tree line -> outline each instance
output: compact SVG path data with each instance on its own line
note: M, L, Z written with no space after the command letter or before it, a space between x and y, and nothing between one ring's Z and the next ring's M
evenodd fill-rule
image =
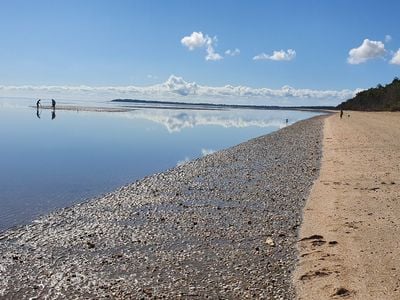
M395 77L392 82L384 86L378 84L375 88L371 88L357 93L355 97L344 102L337 106L337 109L349 110L370 111L400 111L400 81L398 77Z

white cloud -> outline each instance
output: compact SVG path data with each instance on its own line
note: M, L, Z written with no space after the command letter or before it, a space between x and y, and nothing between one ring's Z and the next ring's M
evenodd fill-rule
M204 46L210 38L208 36L204 36L202 32L193 32L190 36L186 36L181 39L181 43L185 46L189 48L189 50L194 50L195 48L199 48Z
M207 52L207 56L205 58L206 60L217 61L223 59L223 58L220 54L216 53L212 45L210 45L212 44L208 45L206 50Z
M346 99L353 97L359 90L325 90L299 89L288 86L276 89L264 87L257 88L245 86L234 86L230 85L220 86L210 86L200 85L194 82L187 82L181 77L171 75L165 82L147 86L60 86L35 86L31 85L13 86L0 85L0 96L7 97L55 98L62 99L101 100L109 100L117 98L127 98L153 100L166 100L194 102L237 104L272 105L335 105Z
M195 95L198 89L198 87L196 83L189 83L185 81L182 77L171 75L166 82L163 83L159 89L160 90L164 90L165 92L164 86L168 92L170 92L175 93L179 95L184 96L191 95L189 94Z
M287 51L282 50L278 51L273 51L273 54L271 55L265 54L267 53L262 53L253 57L253 60L267 60L284 61L288 61L293 60L296 56L296 51L292 49L288 49Z
M385 40L384 38L385 43L387 43L391 41L392 39L391 35L385 35Z
M270 56L265 53L260 53L262 54L259 54L253 57L253 60L265 60L269 59Z
M391 60L390 61L391 65L392 64L400 65L400 49L398 49L397 52L395 52Z
M207 54L205 58L208 61L215 61L223 59L221 55L216 52L214 47L217 41L216 37L212 38L207 35L205 35L201 32L193 32L190 36L186 36L181 39L181 43L185 46L190 50L194 50L196 48L205 48Z
M349 64L359 64L375 58L383 57L386 53L385 46L381 41L372 41L368 39L364 39L363 43L358 48L354 48L349 51L349 56L347 60Z
M236 48L233 50L229 49L225 51L225 54L229 56L236 56L240 54L240 50L237 48Z

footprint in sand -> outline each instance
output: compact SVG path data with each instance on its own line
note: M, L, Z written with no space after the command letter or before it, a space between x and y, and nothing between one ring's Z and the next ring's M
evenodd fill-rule
M323 277L328 276L332 273L330 271L329 273L326 269L322 269L322 270L313 271L307 272L309 273L304 274L298 278L302 281L309 280L311 280L317 277Z
M321 246L327 242L324 240L322 235L320 235L314 234L316 235L312 235L308 237L306 237L301 239L300 242L307 241L311 241L312 246Z
M324 236L315 234L308 237L305 237L299 240L301 241L314 240L323 239L323 237Z
M350 296L351 292L347 289L342 287L340 288L338 288L334 294L333 293L332 297L340 296L338 297L345 297Z

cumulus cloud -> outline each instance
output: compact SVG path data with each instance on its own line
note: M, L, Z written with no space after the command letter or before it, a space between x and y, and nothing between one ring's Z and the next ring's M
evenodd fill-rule
M194 50L195 48L199 48L204 46L210 38L207 36L203 35L203 33L201 32L193 32L190 36L186 36L181 39L181 43L185 46L188 47L189 50Z
M186 36L181 39L181 43L185 46L190 50L194 50L196 48L205 48L207 54L204 58L208 61L215 61L223 59L223 58L220 54L215 51L215 45L217 41L216 37L212 38L207 35L205 35L201 32L193 32L190 36Z
M284 61L288 61L293 60L296 56L296 51L292 49L288 49L287 51L282 50L278 51L273 51L273 54L271 55L265 54L267 53L262 53L253 57L253 60L265 60Z
M225 54L229 56L236 56L240 54L240 50L237 48L236 48L233 50L229 49L225 51Z
M368 39L364 39L363 43L358 47L354 48L349 51L349 56L347 60L349 64L358 64L363 63L369 60L377 58L382 57L386 54L385 46L383 42L379 41L372 41Z
M166 90L172 93L175 93L179 95L184 96L191 95L189 94L195 95L198 89L198 87L196 83L189 83L185 81L182 77L171 75L166 82L165 82L157 89L162 90Z
M98 100L108 100L118 98L127 98L153 100L168 100L194 102L237 104L272 105L335 105L354 96L359 90L326 90L300 89L288 86L284 86L278 89L273 89L265 87L256 88L245 86L234 86L230 85L220 86L208 86L186 81L182 77L171 75L165 82L147 86L83 86L35 86L31 85L13 86L0 85L0 96L10 97L54 98L65 99Z
M395 52L391 60L390 61L391 65L392 64L400 65L400 49L398 49L397 52Z
M212 44L213 43L209 43L206 50L207 54L208 55L204 58L207 60L213 61L217 61L223 59L223 58L220 54L216 53Z

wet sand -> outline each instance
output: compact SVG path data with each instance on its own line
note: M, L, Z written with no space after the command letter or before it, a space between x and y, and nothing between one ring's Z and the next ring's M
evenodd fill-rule
M305 208L304 219L301 229L299 246L300 252L300 262L296 270L294 277L299 299L400 299L400 200L400 113L372 113L350 112L350 118L346 112L342 121L336 113L325 120L322 164L319 178L314 186Z
M324 116L302 121L273 133L204 157L162 173L145 178L99 198L58 211L37 220L29 225L0 233L0 298L11 299L65 299L84 298L99 299L186 298L239 299L247 298L270 299L291 299L295 297L292 281L292 273L297 260L296 245L303 207L318 173L321 155L322 127Z
M55 111L59 110L66 111L75 111L80 112L78 111L87 112L126 112L136 110L132 108L118 107L101 107L74 105L57 105ZM50 105L42 105L41 104L40 109L53 110L53 107ZM36 109L36 106L31 106L31 107Z

